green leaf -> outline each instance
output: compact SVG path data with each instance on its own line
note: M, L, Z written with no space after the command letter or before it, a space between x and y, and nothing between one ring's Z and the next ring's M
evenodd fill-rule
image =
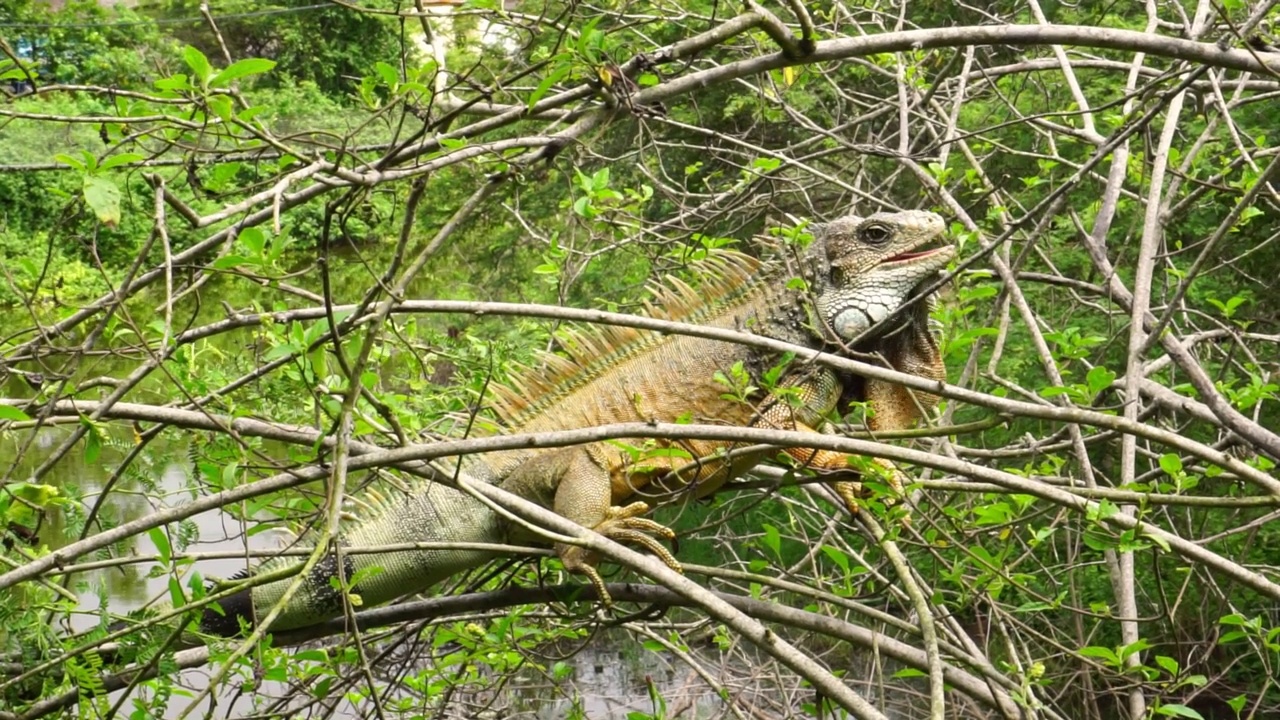
M828 545L824 545L820 548L825 555L845 572L849 572L850 566L848 555L843 551L837 548Z
M1148 532L1144 532L1143 537L1147 538L1153 543L1159 546L1166 553L1171 552L1171 548L1167 540L1157 535L1152 534Z
M398 87L400 79L398 70L390 64L382 61L375 62L375 69L382 80L388 87L394 88Z
M1099 658L1113 665L1118 666L1121 660L1112 649L1100 646L1089 646L1083 648L1078 652L1085 657Z
M572 66L570 62L571 55L567 53L561 53L552 58L552 62L556 63L548 74L542 80L527 101L527 107L531 109L547 94L554 85L564 79L570 73Z
M57 487L45 484L37 484L25 482L18 482L5 485L5 495L12 495L21 498L28 503L43 508L52 504L56 505L65 504L66 499L62 497Z
M168 588L172 604L174 608L183 607L186 603L186 597L182 589L180 582L177 577L171 575L168 582Z
M763 523L764 535L762 539L763 544L772 551L775 556L780 556L780 533L777 527L767 523Z
M166 565L169 564L172 555L171 548L167 535L161 527L149 529L148 534L152 542L155 546L161 563Z
M188 579L187 585L191 592L191 599L196 600L202 599L207 595L205 584L201 573L197 570L193 570Z
M225 122L230 122L233 115L233 106L231 98L225 95L211 95L207 97L207 104L210 110L219 118Z
M188 45L183 51L183 58L186 63L193 73L193 77L199 80L202 84L207 85L212 72L212 67L207 58L201 51L196 48Z
M178 73L166 78L162 78L157 80L153 83L156 88L163 91L172 91L189 90L193 89L186 74Z
M212 77L209 81L209 87L221 87L229 84L233 81L246 76L260 74L270 71L276 66L276 61L260 58L249 58L235 62Z
M1103 366L1097 366L1089 370L1086 377L1086 381L1091 394L1096 394L1109 387L1116 377L1116 373Z
M1177 717L1191 718L1199 720L1204 720L1202 715L1190 707L1180 704L1173 703L1171 704L1163 704L1153 710L1155 713L1166 716Z
M658 653L665 652L666 646L656 640L648 639L643 641L642 645L647 651Z
M771 157L763 157L754 159L752 163L752 168L766 173L778 169L782 163L779 159Z
M25 421L32 419L28 415L18 408L6 405L0 405L0 420Z
M212 267L217 270L227 270L235 268L241 265L258 265L259 263L247 257L236 255L230 255L217 259L212 263Z
M54 155L55 160L78 170L85 170L85 165L81 161L69 155L62 153Z
M238 162L229 162L215 165L212 170L212 178L215 183L226 183L232 181L236 176L242 165Z
M603 44L604 33L596 28L605 15L597 14L589 20L580 32L577 48L579 53L583 55L589 64L596 65L600 60L600 50Z
M1126 658L1133 654L1150 648L1151 644L1145 639L1140 638L1134 642L1119 649L1119 654L1121 658Z
M81 424L86 428L84 457L86 464L91 465L96 463L100 454L101 448L101 436L96 426L87 419L81 418Z
M1161 456L1159 460L1160 466L1164 472L1171 476L1175 476L1183 471L1183 465L1179 456L1174 453L1168 453Z
M1091 513L1096 521L1103 521L1117 514L1121 509L1112 502L1106 499L1103 499L1098 502L1096 513Z
M270 362L282 358L301 354L301 350L293 344L287 343L274 346L263 355L263 361Z
M381 101L375 92L377 81L372 75L367 75L362 77L358 89L358 94L361 100L368 109L376 109L381 106Z
M1072 389L1066 386L1046 386L1039 391L1039 395L1045 398L1049 398L1072 392Z
M140 161L146 158L145 156L137 153L123 153L105 158L99 166L99 170L107 170L117 166Z
M265 235L261 229L254 227L250 227L242 230L238 237L241 244L252 253L256 255L261 255L265 247L266 241Z
M120 204L121 193L118 187L111 179L101 176L88 176L84 178L83 194L87 203L97 216L100 221L110 227L118 226L121 216Z
M607 189L610 181L610 169L606 166L594 173L591 179L592 189L597 192Z

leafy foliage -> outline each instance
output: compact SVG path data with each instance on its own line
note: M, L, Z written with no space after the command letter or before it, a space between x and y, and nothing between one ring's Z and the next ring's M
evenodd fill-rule
M20 25L0 63L0 302L13 309L0 323L0 447L6 568L44 567L0 594L0 699L16 709L76 688L81 714L112 712L114 669L132 661L149 667L122 707L142 718L188 703L173 626L112 638L103 609L137 608L147 591L181 605L207 598L206 579L242 567L244 548L267 549L266 531L298 532L326 515L332 487L296 487L226 504L213 521L166 519L123 539L103 534L124 523L303 467L342 467L330 448L163 420L170 406L193 406L222 420L249 416L388 446L461 435L483 422L488 385L560 339L558 323L528 317L392 313L379 325L350 306L402 297L547 303L637 311L648 280L671 274L696 287L688 262L727 247L787 256L809 220L908 206L944 211L961 255L935 313L951 391L928 438L892 440L931 453L906 504L863 468L875 493L862 520L833 517L802 469L781 463L760 485L659 511L679 531L688 575L735 598L810 613L771 625L888 712L924 717L931 633L942 662L976 680L935 686L954 717L999 696L1031 717L1260 717L1277 712L1278 616L1274 429L1280 426L1276 227L1274 78L1180 60L1154 44L1136 71L1133 50L1091 40L1094 27L1144 31L1147 11L1098 2L1044 6L1047 22L1077 27L1079 48L911 42L814 63L804 47L820 40L830 59L851 43L897 38L896 17L917 28L1040 22L1023 3L815 6L805 15L727 17L724 5L608 4L470 2L438 17L400 6L218 4L212 26L193 2L114 10L76 1L51 16L41 3L5 0L5 17ZM589 662L574 654L600 621L584 605L563 598L347 635L339 644L290 654L266 637L249 651L215 643L213 689L254 712L464 716L480 706L518 712L527 686L571 716L586 716ZM616 610L625 648L644 647L632 717L673 716L679 690L654 671L656 652L696 668L729 708L770 707L780 716L818 715L818 705L780 706L803 682L697 606L661 617ZM492 567L439 589L441 595L555 584L556 562ZM1226 3L1197 40L1237 46L1266 36L1244 3ZM706 380L734 400L752 404L779 376L734 365ZM391 467L344 477L349 495L406 481ZM220 569L190 555L214 536L242 555ZM106 399L147 408L143 416L50 403ZM90 554L37 565L80 536L103 539ZM856 645L861 627L917 652L894 654ZM1162 3L1157 37L1182 37L1180 8ZM612 444L641 468L662 456L642 441ZM49 613L90 634L78 641L49 629ZM1149 310L1143 333L1131 333L1134 299ZM863 418L857 402L836 423L856 432ZM60 566L101 562L69 577ZM82 647L111 640L120 654Z

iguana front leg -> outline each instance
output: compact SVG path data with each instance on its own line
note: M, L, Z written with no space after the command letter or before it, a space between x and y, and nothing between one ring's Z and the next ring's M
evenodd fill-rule
M761 406L756 426L822 434L818 427L827 424L827 416L837 407L842 391L840 380L833 371L824 368L807 371L794 377L783 385L781 390L769 396ZM789 447L782 451L802 466L827 471L849 470L849 455L840 452L800 447ZM829 485L845 501L850 512L857 512L862 489L861 483L850 481L835 481ZM903 485L895 468L888 483L897 491L901 493Z
M830 472L850 470L849 455L840 452L799 447L785 448L784 452L802 466ZM850 512L855 513L859 511L859 500L864 496L862 483L855 481L833 481L828 484L846 504ZM896 493L901 494L904 490L903 473L890 462L879 458L869 458L869 461L886 468L888 472L887 482ZM823 434L820 430L797 422L790 428L778 428Z
M654 536L671 540L676 536L672 530L652 520L640 516L648 512L650 506L643 502L635 502L625 506L613 506L613 489L607 459L597 459L587 448L568 448L533 462L534 466L521 472L540 472L545 477L555 478L556 484L552 506L556 513L612 540L640 545L655 554L667 565L678 572L684 571L678 561ZM559 543L554 548L567 571L586 576L596 588L602 602L608 606L612 601L596 568L600 560L597 554L581 546Z
M946 382L946 371L937 342L929 327L929 304L922 304L916 308L902 331L884 341L881 354L894 369L915 376L940 382ZM912 427L926 415L940 400L938 396L890 382L867 378L864 391L864 399L871 411L867 424L872 433L904 430ZM901 494L904 475L892 462L882 459L874 459L889 475L891 485Z
M655 521L639 516L649 512L648 503L636 502L625 506L611 506L604 519L591 529L614 541L632 543L646 548L672 569L682 573L683 569L677 559L654 536L659 536L669 540L674 539L675 533L669 528ZM600 559L597 554L581 546L565 544L556 544L555 549L567 571L586 576L596 589L603 604L610 605L612 600L597 569Z

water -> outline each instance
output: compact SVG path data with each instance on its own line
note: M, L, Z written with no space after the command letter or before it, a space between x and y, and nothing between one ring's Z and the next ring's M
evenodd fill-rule
M84 514L101 501L101 515L123 522L134 520L166 507L177 506L191 499L191 467L184 442L159 440L152 442L117 480L104 499L103 494L134 440L129 426L102 425L103 446L92 463L88 460L82 443L73 448L43 477L42 482L77 493L82 497L77 514ZM166 588L166 577L149 577L148 571L156 562L139 562L75 573L70 577L70 586L81 595L81 610L96 613L98 592L105 592L113 611L123 612L138 608ZM223 512L204 512L190 519L200 539L185 549L191 553L243 551L247 540L238 519ZM73 425L57 424L39 429L32 444L13 469L12 480L24 480L72 431ZM54 550L79 539L66 512L48 512L39 528L39 541ZM134 536L120 546L117 557L148 558L156 555L158 550L148 534ZM202 559L199 569L208 575L230 575L244 568L243 558ZM0 457L15 458L24 439L21 433L8 433L0 437ZM270 535L262 534L247 538L248 548L266 550L272 546ZM73 629L81 630L96 624L96 618L85 615L73 615ZM106 553L78 558L78 564L107 558ZM172 545L176 550L180 541L174 536Z

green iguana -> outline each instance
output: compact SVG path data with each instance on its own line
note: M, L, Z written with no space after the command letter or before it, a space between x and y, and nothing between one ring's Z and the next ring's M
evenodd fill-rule
M571 333L561 341L564 354L543 353L537 370L525 369L496 393L495 409L503 433L533 433L638 421L688 421L818 432L840 403L865 398L873 411L873 431L911 426L935 400L883 382L854 380L817 366L787 368L771 392L754 390L741 399L717 379L746 374L753 389L767 385L761 379L779 360L774 354L741 345L681 335L669 336L626 328L606 327ZM933 213L914 211L845 218L810 228L816 239L800 258L800 269L768 268L758 260L736 252L717 253L696 268L703 277L697 290L676 279L657 289L647 311L653 317L743 330L816 349L851 340L891 313L955 256L952 248L920 249L943 236L944 221ZM678 570L678 563L655 538L672 536L670 530L642 516L653 500L710 494L730 478L777 454L771 449L720 459L732 444L695 439L656 443L668 452L638 459L621 443L600 442L564 448L509 450L461 458L457 469L475 480L493 483L612 539L646 546ZM502 543L509 539L507 523L486 505L457 489L417 480L413 490L387 501L377 500L372 514L341 534L343 548L419 542ZM442 579L492 559L492 553L476 550L414 550L341 556L345 579L371 566L353 589L368 606L424 590ZM858 350L880 353L894 369L944 380L944 368L928 325L928 308L922 303L909 311L897 331L860 344ZM339 575L335 555L330 554L313 569L270 626L275 630L303 627L340 615L345 601L330 579ZM199 625L206 632L227 636L263 617L281 599L290 578L243 590L220 601L221 612L206 610ZM783 451L797 463L824 471L848 468L847 456L828 451L789 447ZM567 570L587 576L607 598L594 558L577 546L555 547ZM278 571L300 561L282 557L260 564L252 573ZM854 509L857 483L841 482L835 488Z

